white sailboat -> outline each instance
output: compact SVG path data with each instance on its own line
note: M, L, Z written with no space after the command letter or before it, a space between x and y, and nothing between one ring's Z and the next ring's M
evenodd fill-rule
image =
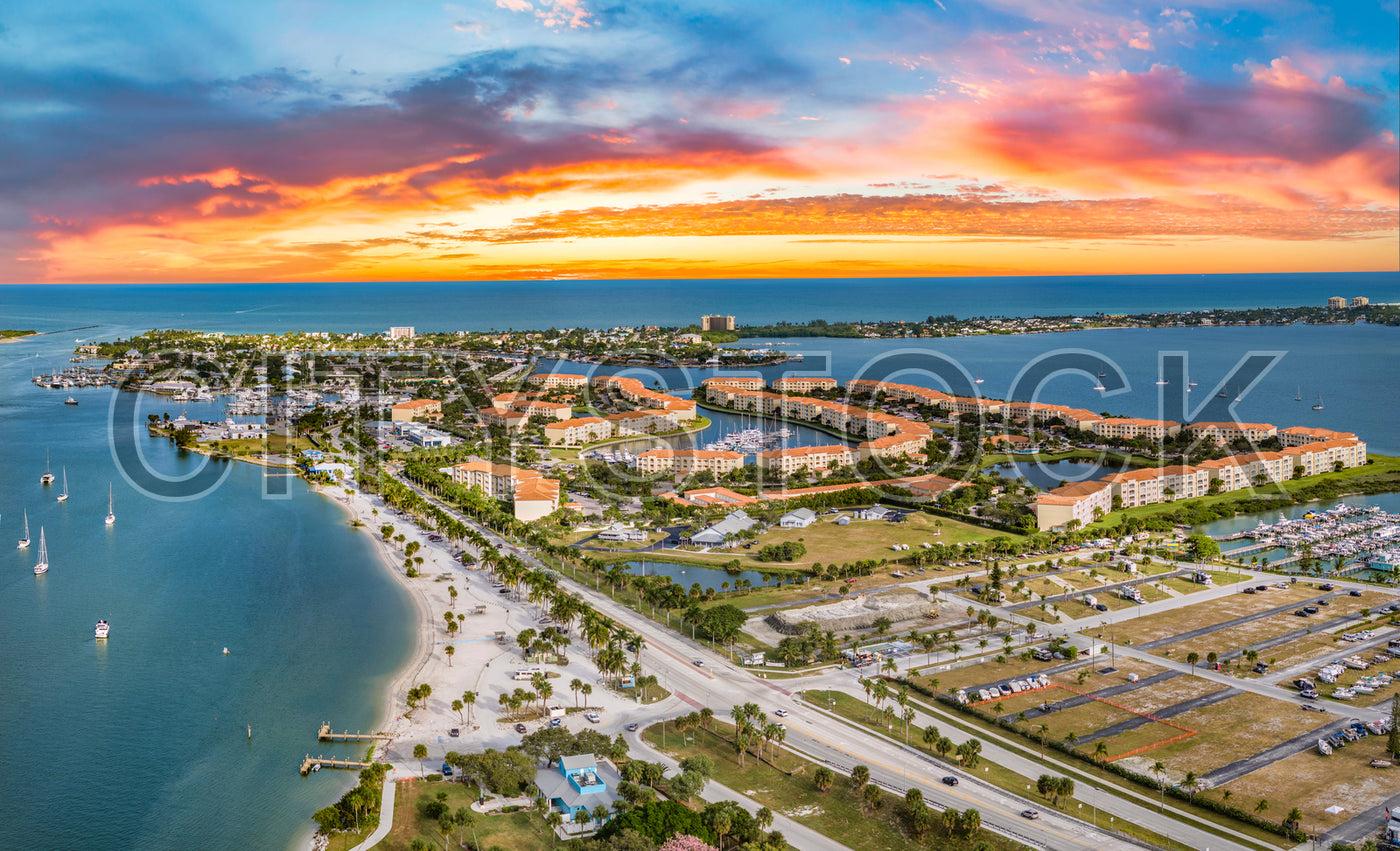
M976 377L974 381L975 384L980 385L984 383L984 379L981 375L980 368L977 373Z
M52 474L49 468L49 455L46 450L46 471L41 477L41 485L48 485L52 483L55 478Z
M112 489L109 481L109 510L105 518L105 524L109 526L114 524L116 518L113 510L112 493Z
M66 466L62 470L62 475L63 487L62 492L58 495L57 500L59 502L66 502L69 497L66 479Z
M24 549L29 547L31 542L27 518L27 509L24 514L24 527L23 536L18 540L17 549Z
M49 564L43 527L41 525L40 547L39 545L38 561L33 568L35 575L40 575L46 573L49 569Z
M1312 410L1319 411L1324 409L1320 392L1318 395L1318 400L1316 404L1312 406Z
M1301 387L1299 386L1295 394L1294 401L1302 401L1301 392Z

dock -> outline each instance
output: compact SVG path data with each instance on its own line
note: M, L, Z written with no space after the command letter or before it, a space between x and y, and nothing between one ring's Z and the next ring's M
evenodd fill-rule
M328 758L321 756L312 759L307 753L300 768L301 775L306 776L318 767L353 769L371 768L372 763L359 761Z
M365 733L359 732L351 733L347 731L341 732L335 732L328 723L323 723L320 727L317 735L318 741L389 741L393 738L390 734L381 732L377 733Z

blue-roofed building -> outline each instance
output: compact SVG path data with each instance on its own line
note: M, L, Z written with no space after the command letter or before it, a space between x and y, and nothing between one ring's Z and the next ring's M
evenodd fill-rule
M593 753L560 757L555 767L538 770L535 783L541 794L571 822L578 813L590 814L600 803L610 810L617 797L615 790L621 778L609 764L599 762Z

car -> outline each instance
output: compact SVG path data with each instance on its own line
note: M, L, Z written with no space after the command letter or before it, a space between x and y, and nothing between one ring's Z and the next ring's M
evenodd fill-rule
M789 714L788 710L781 708L774 710L773 714L778 717L785 717Z
M1284 582L1275 583L1275 587L1282 589L1288 588L1288 583Z
M844 580L846 584L850 584L856 582L856 578L848 578Z
M1242 592L1244 594L1249 594L1251 595L1257 593L1253 587L1245 587Z
M521 723L517 723L515 726L515 731L518 733L526 733L527 731L525 724Z
M639 725L636 723L629 723L626 727L627 731L634 732L638 729Z
M1303 607L1303 610L1310 615L1318 613L1319 610L1317 606L1310 605Z
M541 625L549 624L553 624L553 619L549 617L541 617L537 623Z
M1325 583L1319 586L1320 590L1327 592L1334 590L1335 586L1331 583Z
M1352 597L1358 597L1362 596L1361 591L1356 589L1352 589L1347 593Z
M946 785L951 786L957 786L959 782L958 778L954 776L946 776L941 778L941 782Z
M1300 610L1295 610L1294 615L1301 617L1308 617L1310 614L1303 609L1298 609Z
M509 588L502 588L497 592L500 594L508 594L510 590Z
M1255 590L1259 592L1263 592L1268 590L1270 586L1264 585L1255 586Z
M449 737L460 737L460 728L451 728L449 731Z
M561 726L561 719L557 718L551 718L549 722L549 727L556 728Z
M1098 611L1102 612L1106 612L1110 609L1106 604L1102 603L1097 603L1094 608Z
M1320 599L1316 601L1316 606L1330 606L1330 601L1326 599Z
M703 660L698 659L694 660L694 665L698 667L704 667L705 664Z
M442 542L444 539L442 535L432 534L428 536L427 540L431 542Z
M1027 809L1020 813L1021 817L1031 820L1035 820L1039 818L1039 812L1033 809Z
M598 713L594 712L590 712L585 714L585 719L591 723L596 724L601 722L601 717Z

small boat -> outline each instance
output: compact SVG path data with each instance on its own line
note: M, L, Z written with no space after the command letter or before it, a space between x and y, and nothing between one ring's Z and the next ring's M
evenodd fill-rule
M1104 392L1107 388L1101 383L1095 385L1093 390L1100 392Z
M314 763L310 769L310 772L317 772L321 770L322 766L320 763Z
M24 527L23 536L18 540L17 549L24 549L29 547L31 543L28 524L27 521L27 509L24 514Z
M1169 384L1169 381L1164 378L1160 378L1155 382L1157 386L1164 386Z
M1302 401L1301 392L1301 387L1299 386L1295 394L1294 401Z
M59 502L66 502L69 497L66 481L66 467L62 470L63 482L63 487L62 492L58 495L57 500Z
M1390 761L1379 759L1372 759L1369 763L1369 767L1376 768L1388 768L1393 765Z
M103 640L107 639L109 635L110 627L109 623L104 619L97 621L94 633L96 639Z
M229 655L230 651L227 647L224 647L222 651L223 655Z
M111 485L109 481L109 510L105 518L105 525L109 526L114 524L116 520L113 508Z
M1324 409L1322 401L1321 395L1319 392L1317 403L1312 406L1312 410L1319 411Z
M42 485L50 485L55 479L50 470L49 467L48 453L46 451L46 472L42 475L40 480Z
M984 380L981 375L979 370L975 379L974 378L974 383L978 385L983 384Z
M79 403L74 397L70 396L65 400L64 405L75 406Z
M1317 749L1320 754L1324 756L1330 756L1333 752L1333 750L1329 743L1324 739L1317 739Z
M1198 386L1198 382L1191 381L1193 382L1188 382L1188 387L1193 387Z
M1216 394L1217 398L1228 398L1228 393L1226 389L1222 388L1221 391Z
M1106 372L1101 372L1097 374L1099 375L1097 377L1101 379L1105 377L1106 377Z
M43 527L41 525L41 533L38 560L33 569L35 575L41 575L45 573L49 570L49 564Z

